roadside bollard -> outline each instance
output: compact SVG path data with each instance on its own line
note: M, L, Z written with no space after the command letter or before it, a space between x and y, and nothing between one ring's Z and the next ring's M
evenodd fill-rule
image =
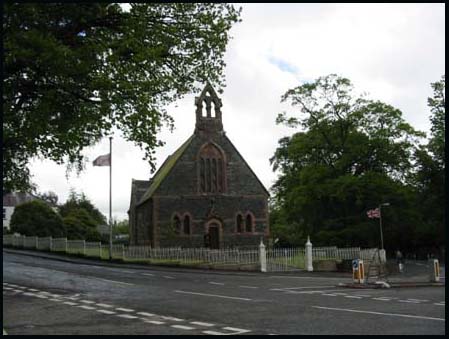
M365 278L364 265L363 260L357 259L356 259L352 261L353 275L353 282L361 284L365 282Z
M438 259L430 259L431 269L430 274L431 272L431 274L430 278L431 282L439 282L440 280L440 270L439 263Z

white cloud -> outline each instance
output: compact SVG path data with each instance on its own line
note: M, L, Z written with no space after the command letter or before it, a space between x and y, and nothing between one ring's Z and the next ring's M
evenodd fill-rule
M445 4L237 4L243 7L242 17L243 21L232 28L233 38L228 46L225 59L227 85L222 96L224 128L228 136L268 189L275 179L268 160L274 153L279 138L292 134L293 130L275 124L276 115L283 110L294 111L289 106L280 103L280 96L289 89L302 83L330 73L336 73L351 79L357 90L368 92L370 98L384 101L402 110L405 119L417 129L428 131L430 126L427 99L432 93L430 83L438 80L445 71ZM64 175L66 169L49 161L34 161L31 170L41 191L54 190L63 202L67 198L70 187L83 191L107 217L109 211L109 172L107 167L93 167L90 163L79 178L72 174L67 182ZM130 143L116 136L113 141L113 216L125 219L129 203L131 178L146 179L150 178L150 167L142 158L145 153ZM158 166L193 133L195 120L194 95L189 95L167 109L175 120L175 129L172 134L165 129L159 135L167 144L156 152ZM85 150L91 161L109 151L109 140L105 139L97 145Z

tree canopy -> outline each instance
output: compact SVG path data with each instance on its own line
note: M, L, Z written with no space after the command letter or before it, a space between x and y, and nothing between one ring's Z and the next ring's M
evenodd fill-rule
M38 200L24 203L15 207L14 212L11 218L10 224L12 232L16 232L22 235L44 237L50 236L55 237L61 237L65 235L65 229L61 217L49 206L45 202Z
M389 202L391 206L382 208L385 246L389 248L411 246L415 240L420 215L416 208L419 203L415 185L410 184L416 168L412 158L418 147L418 142L425 134L416 130L403 119L400 110L388 104L357 95L349 79L332 74L288 90L281 99L290 103L299 110L297 115L289 116L284 112L277 117L277 123L302 129L289 137L282 138L271 161L274 170L279 170L279 176L272 188L274 195L271 205L273 233L287 243L303 244L309 234L317 245L360 246L380 247L378 219L367 219L366 211L378 207L381 203Z
M102 239L97 229L97 226L107 224L106 218L93 204L85 195L84 193L78 194L72 190L66 202L59 207L59 212L63 219L67 234L67 238L72 239L83 239L89 241L98 241Z
M3 67L3 188L7 191L30 188L28 163L34 156L53 160L60 164L65 162L81 170L83 166L82 150L110 134L114 127L121 130L125 139L145 149L145 156L154 171L154 148L163 144L157 137L157 133L163 125L173 126L173 120L163 107L187 93L197 91L206 80L223 87L224 52L230 38L229 31L233 24L240 20L240 11L227 3L132 3L127 11L118 4L100 3L9 3L4 4L3 19L4 62Z

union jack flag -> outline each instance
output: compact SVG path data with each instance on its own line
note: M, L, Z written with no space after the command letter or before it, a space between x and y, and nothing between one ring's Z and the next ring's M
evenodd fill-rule
M379 208L376 208L372 210L368 210L367 212L367 216L370 218L380 218L380 212Z

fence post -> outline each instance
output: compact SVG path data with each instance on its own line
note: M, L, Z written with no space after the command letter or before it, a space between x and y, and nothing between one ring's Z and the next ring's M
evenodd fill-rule
M68 242L66 237L65 239L65 253L69 252L68 251Z
M49 250L51 253L52 249L52 238L50 235L49 240Z
M102 256L102 244L100 240L99 245L99 257L101 260Z
M124 244L122 244L122 258L123 262L125 258L125 251Z
M305 245L306 247L306 251L305 255L306 259L306 267L307 271L312 272L313 270L313 265L312 260L313 262L312 253L312 243L310 242L310 238L309 235L307 241Z
M86 253L86 242L87 241L83 240L83 254L85 257Z
M265 246L263 243L262 238L259 246L261 270L261 272L265 272L267 271L267 267L266 252Z

